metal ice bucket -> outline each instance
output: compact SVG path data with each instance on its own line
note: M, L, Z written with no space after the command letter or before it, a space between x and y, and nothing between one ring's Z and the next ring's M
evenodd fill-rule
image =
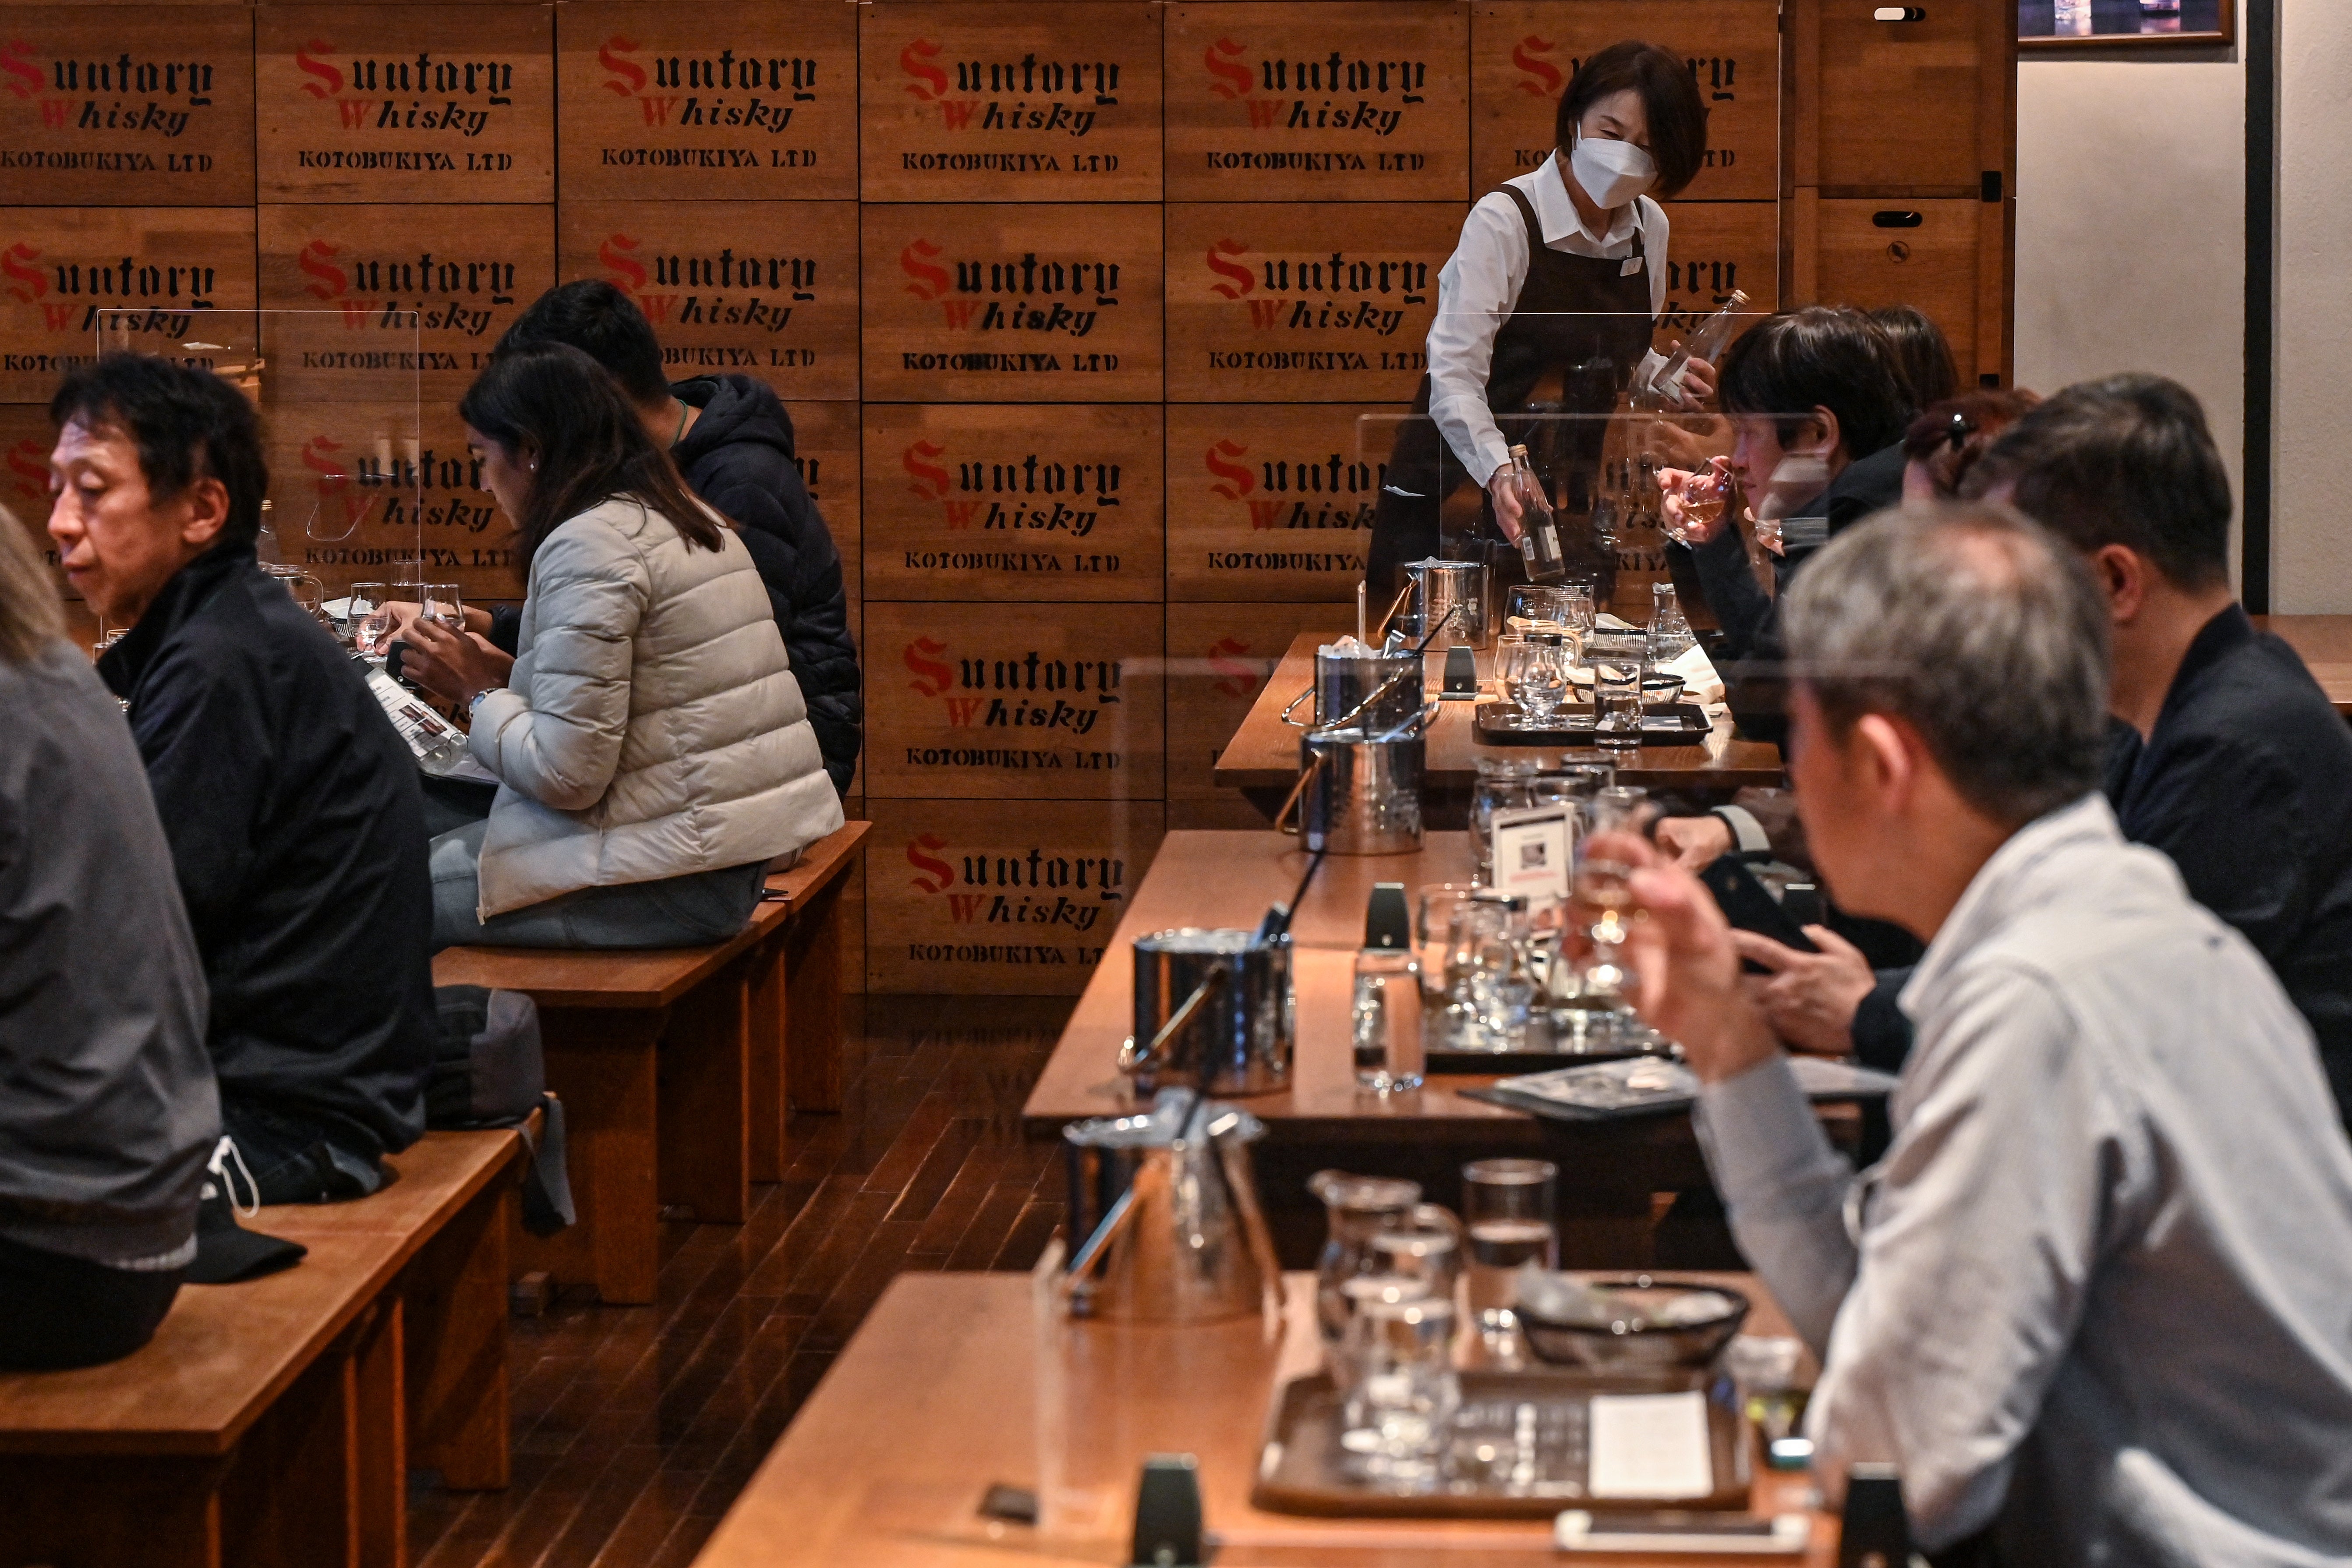
M1481 649L1491 642L1490 570L1485 562L1446 561L1432 558L1403 566L1408 582L1404 605L1393 624L1414 647L1427 641L1438 647L1462 643Z
M1279 831L1297 831L1307 850L1343 855L1386 855L1419 851L1423 841L1422 791L1425 763L1423 724L1417 719L1384 733L1356 727L1312 728L1301 739L1302 778L1275 825ZM1294 807L1298 819L1295 830L1289 824Z
M1294 1042L1290 940L1286 936L1262 939L1250 931L1180 928L1150 933L1134 942L1133 1035L1121 1047L1118 1064L1143 1094L1166 1086L1192 1087L1208 1094L1248 1095L1282 1089L1289 1084Z

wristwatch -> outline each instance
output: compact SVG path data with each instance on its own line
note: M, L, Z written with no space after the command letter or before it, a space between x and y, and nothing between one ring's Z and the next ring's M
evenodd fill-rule
M469 724L478 711L480 702L498 689L486 688L478 691L470 700L467 706L467 718Z

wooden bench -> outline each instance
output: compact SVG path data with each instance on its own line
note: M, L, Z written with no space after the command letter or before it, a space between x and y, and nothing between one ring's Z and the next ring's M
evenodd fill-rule
M471 947L447 949L435 958L436 984L477 984L529 993L540 1006L549 1085L565 1103L568 1160L579 1223L553 1237L520 1239L520 1264L567 1283L593 1283L605 1302L643 1303L655 1300L659 1205L688 1205L701 1221L740 1224L748 1210L750 1182L780 1179L789 1110L838 1110L842 1094L839 963L841 899L855 854L871 825L856 821L808 847L794 868L770 879L768 897L739 936L710 948L607 952Z
M310 1254L286 1271L227 1287L184 1286L152 1342L109 1366L58 1373L0 1373L0 1566L53 1563L65 1568L404 1568L407 1468L438 1470L450 1488L495 1490L509 1484L507 1244L524 1143L514 1131L432 1133L390 1162L397 1178L374 1196L342 1205L265 1207L247 1227L303 1243Z

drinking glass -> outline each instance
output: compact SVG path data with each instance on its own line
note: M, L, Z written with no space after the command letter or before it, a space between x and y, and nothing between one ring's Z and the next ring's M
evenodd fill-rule
M1416 1293L1417 1284L1399 1282L1361 1299L1350 1321L1347 1347L1352 1382L1343 1410L1340 1447L1364 1475L1391 1485L1428 1486L1437 1480L1436 1457L1461 1400L1452 1357L1454 1310L1452 1300Z
M1446 1018L1454 1048L1501 1052L1517 1048L1524 1041L1534 989L1525 977L1526 899L1498 897L1484 889L1455 908L1447 935Z
M1651 671L1660 670L1696 646L1696 640L1671 583L1660 582L1652 584L1653 610L1644 642L1644 667Z
M1474 880L1481 886L1492 880L1492 816L1495 810L1517 808L1530 804L1527 784L1541 769L1536 759L1478 757L1469 821L1475 868Z
M1632 904L1629 879L1633 868L1605 844L1595 847L1601 836L1640 835L1653 808L1644 790L1614 785L1597 792L1588 805L1585 823L1576 844L1571 895L1577 919L1590 922L1587 931L1593 950L1580 980L1580 994L1610 1011L1624 1011L1634 979L1623 965L1622 950L1627 938L1626 911Z
M1365 948L1356 959L1353 1014L1353 1043L1356 1081L1360 1087L1381 1093L1419 1089L1423 1081L1425 1049L1423 1033L1422 976L1416 953L1409 949Z
M1716 465L1717 459L1703 469L1684 472L1675 489L1676 507L1673 508L1667 533L1675 542L1689 545L1695 536L1709 534L1725 510L1730 484L1727 474Z
M1531 722L1540 727L1550 720L1567 694L1569 661L1567 650L1556 637L1530 637L1517 658L1517 700Z
M1441 1205L1424 1203L1417 1205L1396 1226L1374 1234L1370 1239L1370 1267L1375 1275L1389 1279L1419 1282L1425 1295L1454 1302L1463 1268L1463 1229L1454 1214Z
M1590 636L1595 624L1595 590L1593 584L1584 582L1572 582L1556 591L1566 596L1562 610L1563 622L1581 660L1584 642Z
M419 586L420 616L429 618L459 633L464 631L463 605L460 585L453 584L427 584Z
M372 661L381 662L393 621L387 607L391 597L390 584L378 582L362 582L352 584L346 605L346 621L355 650Z
M1463 1168L1465 1222L1468 1242L1467 1300L1472 1321L1483 1327L1505 1326L1498 1318L1509 1310L1515 1298L1512 1274L1530 1261L1549 1269L1557 1267L1556 1191L1558 1170L1552 1162L1536 1159L1499 1158L1473 1162Z
M1613 658L1593 663L1596 743L1606 749L1637 748L1641 742L1641 689L1642 665L1631 659Z
M1420 949L1420 979L1425 992L1433 996L1445 992L1449 936L1454 910L1479 890L1474 884L1440 883L1424 885L1419 893L1415 938Z
M1534 584L1515 584L1507 589L1505 626L1514 631L1565 629L1569 600L1566 587Z

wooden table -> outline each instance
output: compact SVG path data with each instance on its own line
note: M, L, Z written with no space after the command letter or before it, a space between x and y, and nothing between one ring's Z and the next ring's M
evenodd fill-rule
M2352 615L2255 616L2255 625L2281 637L2298 652L2339 713L2352 719Z
M1322 1243L1324 1212L1305 1192L1306 1176L1325 1166L1410 1176L1435 1201L1456 1204L1463 1162L1503 1153L1549 1158L1560 1164L1559 1216L1563 1261L1576 1267L1628 1268L1649 1265L1655 1194L1706 1189L1707 1175L1687 1116L1667 1116L1588 1125L1550 1121L1467 1097L1462 1090L1493 1084L1495 1076L1439 1076L1420 1090L1384 1096L1359 1090L1353 1074L1351 1031L1353 965L1372 882L1420 884L1468 879L1467 834L1431 833L1420 855L1328 858L1295 918L1296 1055L1287 1089L1239 1100L1267 1125L1255 1156L1265 1208L1285 1260L1304 1263ZM1255 927L1270 902L1289 898L1308 861L1292 838L1274 833L1180 831L1168 835L1023 1109L1030 1137L1056 1140L1066 1122L1135 1110L1131 1083L1116 1068L1118 1047L1132 1033L1132 944L1139 935L1172 926ZM1847 1110L1824 1110L1832 1136L1851 1142L1860 1124Z
M1271 818L1297 779L1300 729L1281 720L1282 710L1312 684L1315 648L1331 640L1333 633L1307 632L1297 636L1218 760L1213 776L1218 785L1238 789ZM1735 739L1727 718L1717 724L1704 746L1642 746L1618 767L1622 783L1693 795L1725 795L1742 787L1781 783L1780 753L1770 744ZM1558 752L1537 748L1482 746L1473 737L1471 701L1444 702L1429 733L1424 807L1432 825L1460 826L1481 756L1557 757ZM1492 653L1477 654L1481 679L1491 691ZM1441 678L1443 660L1433 651L1426 668L1432 682Z
M1552 1551L1549 1523L1319 1519L1261 1512L1248 1503L1273 1391L1318 1363L1311 1275L1286 1276L1288 1309L1279 1342L1269 1343L1259 1321L1178 1328L1069 1323L1040 1305L1040 1283L1020 1274L904 1274L894 1282L696 1558L697 1567L1003 1568L1022 1563L1125 1563L1138 1476L1148 1453L1193 1454L1217 1568L1466 1568L1532 1562ZM1750 1508L1759 1514L1805 1510L1811 1496L1807 1476L1758 1468ZM1038 1490L1044 1516L1035 1527L983 1521L976 1505L994 1483ZM1750 1276L1727 1277L1755 1302L1748 1331L1786 1336L1787 1321ZM1816 1511L1804 1564L1820 1568L1835 1562L1836 1522ZM1594 1564L1657 1560L1587 1557Z

